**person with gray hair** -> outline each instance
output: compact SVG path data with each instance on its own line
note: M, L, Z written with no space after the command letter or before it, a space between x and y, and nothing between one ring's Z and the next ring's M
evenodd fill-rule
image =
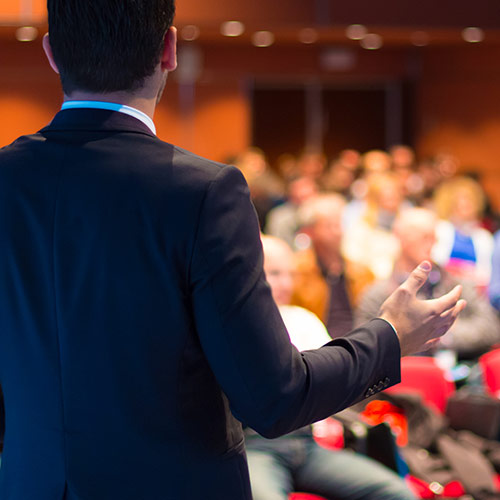
M462 286L464 299L466 299L468 306L461 316L444 336L439 341L435 347L449 349L461 359L473 359L485 352L494 344L500 341L500 324L493 309L485 298L477 293L473 284L454 276L434 262L427 283L419 290L419 296L427 299L439 296L443 291L458 284ZM395 263L392 275L389 279L376 282L363 295L355 314L355 324L361 324L377 312L381 304L407 277L415 265L422 260L431 260L432 250L436 241L437 216L430 210L423 208L411 208L401 212L395 221L393 231L400 244L400 253Z

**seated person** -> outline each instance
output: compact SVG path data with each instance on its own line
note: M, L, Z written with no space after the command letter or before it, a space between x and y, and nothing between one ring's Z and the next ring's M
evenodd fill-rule
M409 204L404 198L404 192L399 178L392 172L372 173L366 180L367 184L366 202L365 206L357 220L350 217L347 223L343 243L343 254L352 261L367 266L377 279L386 279L390 274L399 249L397 240L392 233L392 225L399 211Z
M305 491L323 496L329 500L408 500L414 498L401 478L383 465L365 456L346 450L328 450L317 445L312 436L311 427L305 427L277 439L264 439L250 429L246 429L246 445L251 484L254 500L287 500L291 491ZM312 313L302 308L289 305L293 286L293 258L292 251L284 241L273 237L263 236L264 256L264 268L275 300L279 307L293 343L300 350L316 348L331 340L320 320Z
M298 239L303 238L309 246L298 252L295 257L295 265L296 279L292 302L313 312L326 324L329 333L332 338L344 335L353 328L353 308L356 304L362 290L373 281L374 276L367 267L347 260L342 256L341 249L343 236L342 225L343 212L346 202L341 195L332 193L319 195L305 202L300 209L299 216L301 227Z
M289 245L294 246L295 235L299 225L298 218L298 214L300 206L309 199L316 195L318 191L315 181L307 177L300 177L290 181L287 191L288 195L287 202L272 209L267 215L264 233L278 237L285 240Z
M462 284L463 290L462 296L467 302L467 307L447 333L436 344L435 349L450 349L461 359L474 360L500 340L500 326L495 313L485 297L478 295L473 284L453 276L443 268L434 263L429 279L420 290L418 295L422 298L434 298L458 284ZM412 208L401 212L395 222L393 231L400 243L400 254L395 263L392 275L389 279L377 282L367 289L361 300L355 315L355 324L361 324L376 314L380 306L393 290L402 283L411 271L413 266L422 260L431 260L431 253L436 240L437 217L432 211L422 208Z
M447 271L461 279L466 279L474 283L481 293L485 292L490 281L494 240L492 234L481 226L483 214L486 204L486 196L480 184L471 178L463 176L453 178L445 182L437 189L434 197L435 209L441 220L437 224L436 232L437 240L433 250L433 257L435 262L444 267Z

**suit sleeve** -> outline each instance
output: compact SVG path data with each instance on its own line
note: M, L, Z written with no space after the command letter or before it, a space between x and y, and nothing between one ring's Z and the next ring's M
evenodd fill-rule
M400 352L398 339L390 326L382 320L375 320L355 330L343 338L337 339L316 350L299 353L291 343L277 307L274 302L263 272L263 258L257 219L249 195L248 188L241 173L235 167L223 167L207 189L199 218L190 271L191 291L195 324L203 350L220 385L229 400L233 414L240 420L266 437L276 437L326 417L390 385L399 382Z

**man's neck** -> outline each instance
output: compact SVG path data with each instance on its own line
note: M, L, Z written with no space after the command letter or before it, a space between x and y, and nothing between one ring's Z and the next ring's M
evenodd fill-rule
M129 106L143 112L151 118L153 118L156 105L156 97L153 98L143 94L138 94L122 92L104 93L96 93L80 91L75 91L68 95L64 94L64 101L92 101L109 102Z

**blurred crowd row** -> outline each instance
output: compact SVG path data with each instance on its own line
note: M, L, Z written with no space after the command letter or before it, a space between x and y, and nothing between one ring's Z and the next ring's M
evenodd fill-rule
M320 153L306 152L297 157L282 155L271 169L264 153L256 148L250 148L234 160L247 180L263 233L283 239L294 250L295 256L293 303L309 309L322 319L332 337L341 334L352 325L376 315L381 302L421 260L432 260L434 267L433 273L422 294L430 299L456 283L463 284L469 306L461 321L469 321L462 333L450 334L443 342L461 357L475 357L500 341L500 327L493 307L500 310L500 235L495 235L498 220L491 213L487 197L474 174L457 176L457 163L452 156L443 155L418 163L413 150L409 146L397 145L387 151L375 150L364 153L349 149L330 162Z

